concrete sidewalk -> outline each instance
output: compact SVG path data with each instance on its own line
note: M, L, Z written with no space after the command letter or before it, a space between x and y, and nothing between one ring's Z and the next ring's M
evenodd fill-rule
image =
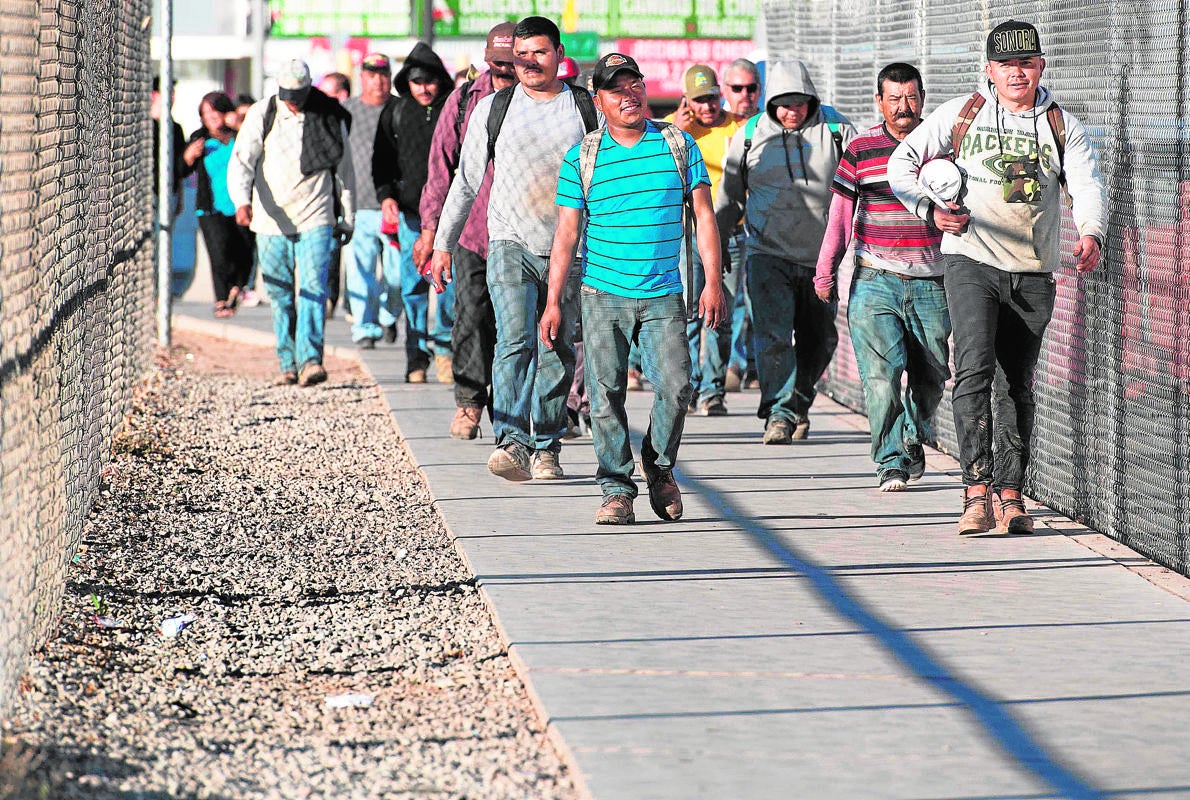
M821 397L808 441L791 447L763 447L754 392L728 396L731 417L688 419L678 470L687 516L677 524L654 519L644 498L637 502L638 525L620 528L596 527L591 520L600 499L589 440L567 442L562 454L567 482L511 484L491 476L484 467L493 439L457 442L445 436L455 406L447 387L405 385L401 345L359 354L379 383L449 526L479 580L554 737L594 798L963 798L1190 797L1190 582L1095 534L1050 516L1032 537L954 535L960 495L955 462L935 453L925 478L902 495L876 491L864 419ZM209 307L180 304L181 325L271 343L267 308L244 310L230 323L209 320ZM646 425L650 394L631 394L629 415L638 435ZM345 322L329 322L327 344L353 353Z

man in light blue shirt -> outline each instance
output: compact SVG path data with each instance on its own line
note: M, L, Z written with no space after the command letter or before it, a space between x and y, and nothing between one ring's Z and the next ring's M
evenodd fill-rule
M692 201L706 277L698 312L711 328L727 317L721 282L720 244L710 198L709 181L700 151L689 134L680 133L680 150L675 154L665 134L645 116L646 97L642 74L632 58L613 52L598 61L593 77L596 105L606 117L607 129L588 134L593 161L584 182L583 142L569 149L560 171L557 196L558 224L551 252L547 301L538 326L544 346L552 349L563 328L562 298L581 231L586 235L581 303L584 326L587 383L591 401L593 438L603 502L595 517L596 524L627 524L635 521L632 505L637 492L624 403L630 345L635 339L641 347L643 371L655 390L649 428L642 445L641 462L653 511L663 520L678 520L683 513L681 494L672 474L692 389L679 258L684 239L682 215L686 188ZM677 171L684 161L686 176Z

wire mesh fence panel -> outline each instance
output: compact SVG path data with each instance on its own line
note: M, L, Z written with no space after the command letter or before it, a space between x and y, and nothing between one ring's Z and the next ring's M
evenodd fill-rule
M150 0L6 0L0 7L0 300L0 684L0 710L7 706L25 651L44 636L61 603L65 566L78 545L82 521L93 502L112 436L152 353L154 274L153 237L153 136L148 115L150 92L149 43Z
M1188 79L1185 0L1070 0L956 4L934 0L856 4L848 0L764 0L762 11L769 60L799 59L807 63L822 97L862 128L880 121L872 101L878 69L892 61L908 61L923 72L927 113L946 100L973 92L983 79L986 34L1010 17L1037 25L1048 63L1042 80L1061 106L1080 119L1092 138L1107 189L1108 233L1099 270L1081 277L1074 269L1075 226L1066 209L1055 307L1036 377L1037 417L1028 487L1031 495L1185 574L1190 570L1190 268L1186 258L1190 196L1186 91ZM840 269L840 347L823 381L828 393L862 411L863 395L848 338L845 306L851 266ZM936 420L940 447L958 451L948 392Z

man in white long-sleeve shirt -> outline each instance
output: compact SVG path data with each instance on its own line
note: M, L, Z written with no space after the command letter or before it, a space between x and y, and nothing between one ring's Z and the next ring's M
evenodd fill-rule
M947 260L945 287L953 328L955 371L953 406L965 488L963 512L957 530L961 534L998 529L1010 533L1030 533L1034 527L1020 497L1029 460L1035 409L1033 378L1044 334L1053 310L1056 284L1052 273L1060 266L1060 232L1063 185L1070 195L1079 239L1072 252L1079 272L1094 270L1099 261L1105 223L1103 186L1089 138L1080 122L1057 105L1040 81L1046 65L1037 31L1031 24L1011 20L994 28L987 40L986 82L976 94L945 102L897 147L887 165L892 191L911 212L934 223L944 232L941 249ZM965 187L957 202L936 203L918 183L918 171L925 162L950 155L965 173ZM992 385L998 363L1003 367L1008 391L998 392L996 413L992 412Z
M234 145L228 169L228 191L236 207L236 221L255 232L261 273L270 301L281 373L276 383L309 386L326 381L327 375L322 363L327 277L334 237L344 244L350 239L354 214L353 193L355 183L348 132L351 116L335 101L312 86L308 66L298 59L287 63L277 77L278 93L250 107ZM295 275L301 292L295 297Z
M519 22L513 33L513 57L519 84L482 99L472 113L462 147L460 165L445 202L434 242L432 273L437 287L450 280L451 257L491 159L495 163L488 212L489 253L486 276L498 327L492 375L493 426L497 444L487 463L491 473L511 481L557 479L565 477L558 458L562 434L569 428L566 401L574 370L574 351L571 339L575 310L573 302L566 304L561 332L551 351L537 346L536 326L546 298L549 260L557 219L555 200L560 168L567 150L603 122L587 92L557 79L558 64L563 55L558 27L543 17L527 17ZM489 160L489 118L499 100L507 112Z

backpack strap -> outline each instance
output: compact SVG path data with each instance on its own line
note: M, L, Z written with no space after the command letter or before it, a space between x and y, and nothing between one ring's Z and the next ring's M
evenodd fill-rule
M580 142L579 167L582 194L585 201L590 189L592 179L599 148L602 140L603 130L588 132Z
M571 92L587 133L591 133L600 127L598 121L598 115L591 95L585 88L578 86L572 86Z
M952 127L952 155L956 160L960 152L962 143L968 131L986 100L980 92L974 92L966 102L960 111Z
M841 160L844 151L842 131L842 118L834 108L828 105L823 104L821 107L827 124L836 148L836 158Z
M663 121L654 122L669 147L681 180L683 200L683 235L686 258L687 282L687 319L695 319L698 315L698 300L694 293L693 256L693 230L694 226L693 205L689 183L689 153L685 134L674 125Z
M457 112L456 127L461 129L464 120L469 94L471 89L475 83L475 79L470 79L459 88L459 94Z
M494 94L492 103L487 121L488 144L487 151L489 162L494 162L496 142L511 102L515 85L500 90Z
M1059 174L1058 179L1061 186L1066 190L1066 177L1064 169L1064 156L1066 147L1067 135L1063 113L1061 108L1053 102L1047 112L1046 116L1055 140L1057 154Z
M748 153L752 146L753 139L758 122L760 118L759 113L748 119L744 131L745 136L743 148L743 154L741 158L740 173L745 192L748 190Z
M274 124L277 111L277 100L276 95L271 95L267 102L263 117L262 140L262 148L264 141L271 131Z

